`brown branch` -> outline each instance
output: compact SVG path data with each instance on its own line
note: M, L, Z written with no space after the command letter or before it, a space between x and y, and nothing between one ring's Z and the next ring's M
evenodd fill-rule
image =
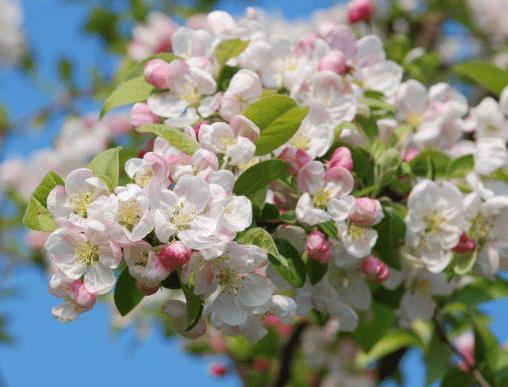
M432 319L435 325L435 327L440 339L449 347L450 347L453 352L461 358L468 368L468 372L477 380L478 384L482 387L491 387L489 383L485 379L478 369L475 364L470 362L464 354L450 341L446 335L446 333L439 323L435 314Z
M282 349L280 357L281 361L279 372L276 383L275 382L274 387L284 387L288 381L290 377L290 373L292 360L296 350L299 345L302 333L308 325L308 322L304 321L297 324L296 325L292 334L290 338L287 342Z

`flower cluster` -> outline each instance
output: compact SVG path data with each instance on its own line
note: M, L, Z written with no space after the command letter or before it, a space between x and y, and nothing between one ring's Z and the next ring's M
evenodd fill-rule
M124 162L128 183L119 185L113 153L99 155L87 168L74 169L46 195L47 216L56 224L45 245L61 273L54 275L50 290L66 300L52 311L60 321L70 321L93 306L94 297L114 290L126 314L137 304L119 289L130 286L148 297L162 288L183 288L184 300L174 297L161 308L172 320L174 331L193 339L206 333L206 320L232 337L242 333L251 343L264 337L273 315L285 325L313 310L332 318L339 331L354 331L359 323L359 313L370 311L378 289L391 294L402 288L398 302L399 326L410 327L415 319L431 320L436 307L434 295L449 295L464 286L463 276L479 275L493 280L497 271L507 269L508 192L507 188L508 88L498 102L490 97L471 109L465 97L445 82L428 87L415 80L403 80L403 68L386 57L381 39L373 34L358 37L350 26L328 21L318 24L313 32L299 37L273 33L252 8L240 22L219 10L179 28L158 15L148 19L149 26L137 29L130 51L138 60L159 52L137 68L138 77L124 81L141 83L148 93L133 100L130 119L139 132L155 134L137 156ZM350 7L350 22L367 21L373 10L369 1L354 1ZM105 107L120 106L113 92ZM115 268L127 267L117 280Z

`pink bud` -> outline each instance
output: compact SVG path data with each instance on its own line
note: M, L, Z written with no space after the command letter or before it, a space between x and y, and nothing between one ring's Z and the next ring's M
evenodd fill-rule
M172 271L180 267L189 261L191 256L192 250L179 241L173 243L164 247L159 255L159 260L164 268L170 271Z
M144 284L138 280L135 283L135 287L143 294L146 296L149 296L154 294L160 289L161 285L160 283L157 285L153 287L149 287Z
M363 261L361 265L361 270L366 276L369 280L375 283L381 283L385 281L389 278L389 271L386 265L376 256L370 256Z
M346 59L344 55L341 51L335 50L329 53L321 59L318 66L318 70L321 71L329 70L341 75L345 73L347 69Z
M356 198L356 207L354 211L350 214L349 219L359 226L364 227L368 227L374 225L378 223L383 219L384 215L381 204L378 200L365 197L360 198Z
M70 294L70 298L75 304L84 309L88 310L92 309L93 305L95 304L96 298L94 294L88 292L83 282L77 280L73 283Z
M473 251L476 247L476 242L471 238L467 236L466 232L463 232L460 237L459 243L453 248L452 247L452 251L460 253L466 253L470 251Z
M351 151L346 147L338 147L332 154L330 158L330 162L328 168L330 169L334 167L339 166L344 168L351 172L353 169L353 161Z
M258 357L254 360L253 365L253 367L256 372L259 373L264 373L268 368L268 364L267 360L263 357Z
M134 127L138 127L151 124L158 123L159 121L159 117L151 111L147 104L143 103L135 103L131 109L130 118L130 122Z
M155 137L152 137L147 143L144 148L140 149L137 154L138 159L139 158L143 158L146 153L151 152L153 151L154 141L155 141Z
M287 146L279 155L278 158L286 162L292 166L288 173L294 174L298 174L301 168L312 160L312 159L304 149L297 149L291 146Z
M202 121L200 122L193 127L195 128L193 128L196 135L196 138L198 138L200 129L204 125L208 125L210 124L206 121Z
M170 67L168 63L162 59L154 59L145 64L144 70L144 77L147 82L160 89L169 89L168 75Z
M368 22L373 14L374 8L374 3L370 0L353 0L348 4L347 8L349 23L353 24L357 22L362 21Z
M315 228L308 236L306 240L306 247L308 254L309 258L316 260L322 263L327 263L330 259L332 255L332 251L329 242L325 239L325 235L321 232Z
M420 153L418 150L415 149L407 151L405 154L404 153L403 160L404 162L408 162L412 160L414 158Z
M224 376L227 372L227 370L223 363L219 362L213 362L209 367L209 372L210 376L215 377L220 377Z

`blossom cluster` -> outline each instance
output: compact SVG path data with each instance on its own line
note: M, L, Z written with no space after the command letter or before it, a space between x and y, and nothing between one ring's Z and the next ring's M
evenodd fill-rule
M287 324L313 310L334 317L339 331L354 331L358 325L358 312L372 309L373 289L404 289L398 312L400 326L409 327L415 319L431 320L437 305L432 296L453 294L474 274L493 279L498 270L507 270L507 242L508 202L506 181L508 124L508 88L498 101L488 97L476 107L469 107L466 98L446 82L427 87L415 80L403 80L403 68L386 57L380 37L369 34L358 38L351 26L329 21L318 24L313 32L300 37L271 33L253 9L248 9L246 18L237 21L225 12L215 11L181 28L158 16L148 21L161 26L159 36L140 29L131 48L141 58L159 50L171 52L171 56L158 55L146 61L138 81L151 87L146 96L133 102L130 119L139 132L156 134L137 155L124 163L129 184L114 186L115 175L104 176L91 167L75 169L47 195L47 209L57 227L44 244L61 273L55 274L50 284L51 293L66 300L52 311L58 320L70 322L92 307L96 296L107 293L119 284L114 270L124 265L141 293L148 297L175 280L185 293L185 300L171 298L161 308L172 320L174 331L192 339L206 333L206 321L232 337L241 333L252 343L265 336L270 315ZM279 174L261 167L280 163L288 168ZM366 9L350 9L357 22ZM191 312L202 301L202 314Z

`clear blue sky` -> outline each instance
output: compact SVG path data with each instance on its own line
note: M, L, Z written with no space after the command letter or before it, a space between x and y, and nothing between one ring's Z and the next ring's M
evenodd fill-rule
M15 299L0 302L0 313L6 313L10 316L9 331L18 341L13 347L0 346L0 386L19 387L36 385L57 387L124 386L144 385L175 386L182 382L189 386L239 386L238 380L233 375L217 382L207 376L206 367L210 360L202 360L185 355L178 350L178 342L162 340L160 333L156 331L150 338L135 349L131 346L134 330L128 330L115 341L110 334L106 308L100 304L71 324L58 323L51 315L51 308L60 302L47 292L48 280L41 272L33 268L21 267L7 285L13 285L21 292ZM25 16L24 26L31 45L36 52L38 65L47 79L57 80L55 58L64 55L73 59L76 65L75 73L79 75L78 82L84 83L91 64L98 59L106 69L115 66L115 60L103 57L98 40L81 34L81 27L89 10L79 2L67 2L63 0L22 0ZM17 118L51 101L49 95L33 87L33 83L16 71L7 71L0 75L0 102L8 111L12 118ZM330 6L335 2L330 0L297 0L287 1L259 0L256 6L268 9L279 9L289 18L304 17L316 9ZM45 133L27 135L20 133L9 138L4 145L2 159L17 154L27 155L31 150L49 146L52 138ZM423 387L424 373L418 352L413 350L404 363L406 371L405 387ZM237 0L222 0L219 8L238 15L244 13L245 3ZM498 339L507 339L501 321L506 319L506 314L492 326ZM51 124L49 130L53 133L58 131L63 119L57 118ZM80 107L83 113L100 109L97 105L85 104ZM491 310L507 304L498 302Z

